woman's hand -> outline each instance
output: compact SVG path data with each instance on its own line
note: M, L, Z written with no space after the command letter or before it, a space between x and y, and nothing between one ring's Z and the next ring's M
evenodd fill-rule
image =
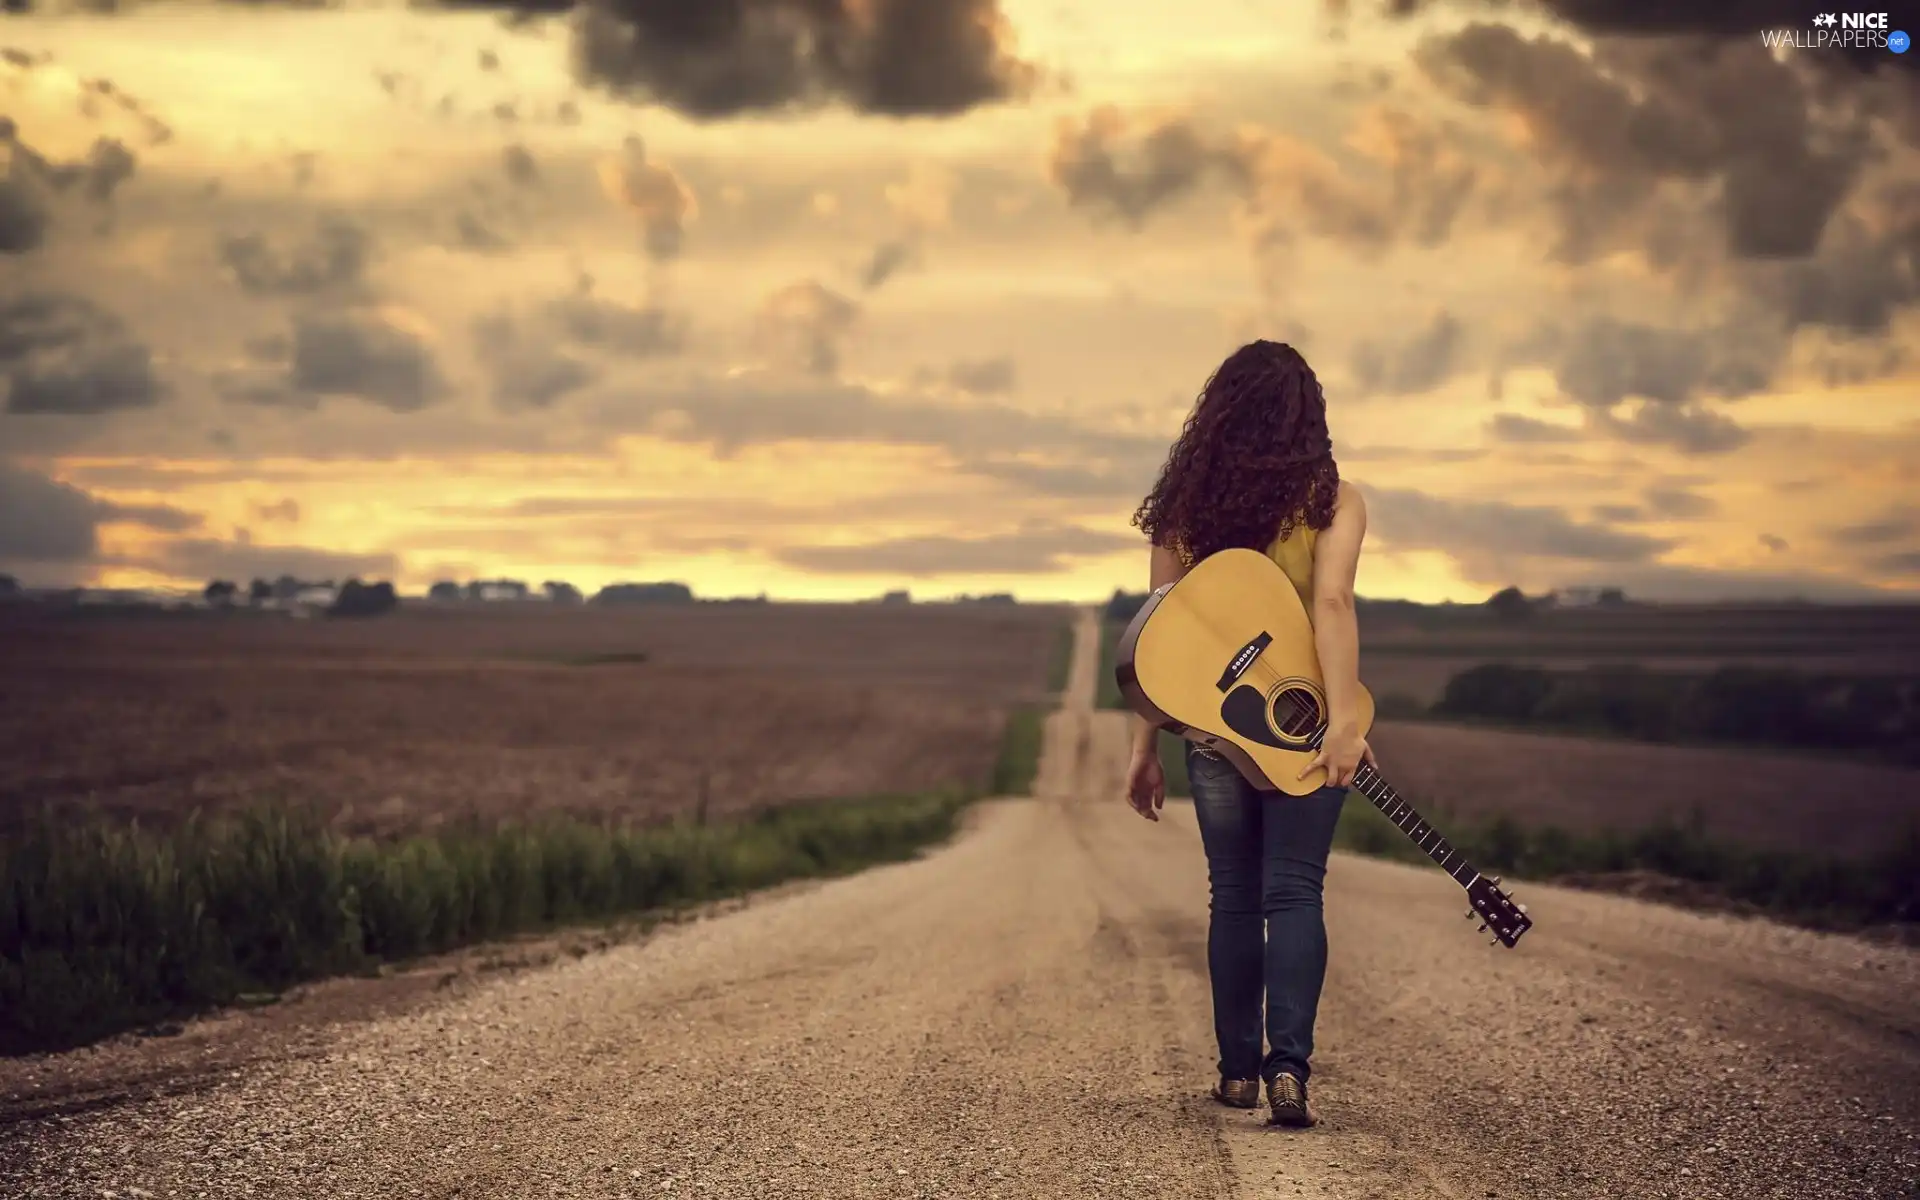
M1325 769L1327 776L1325 787L1349 787L1361 761L1377 766L1372 750L1363 736L1356 732L1338 733L1329 731L1318 754L1297 778L1304 780L1314 769Z
M1126 799L1135 810L1148 820L1159 821L1158 810L1163 806L1165 797L1165 775L1158 755L1151 750L1143 753L1136 750L1130 761L1126 778Z

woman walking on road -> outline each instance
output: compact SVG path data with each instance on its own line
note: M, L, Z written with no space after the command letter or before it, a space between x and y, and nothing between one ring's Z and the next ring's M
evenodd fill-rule
M1359 764L1373 759L1358 723L1358 636L1352 589L1366 521L1361 492L1338 477L1320 384L1304 358L1289 345L1257 340L1231 354L1208 380L1155 485L1132 520L1151 541L1150 587L1177 581L1199 560L1226 548L1257 548L1275 559L1298 591L1310 615L1329 713L1329 727L1314 766L1327 770L1327 785L1304 797L1258 792L1221 755L1187 742L1186 764L1209 873L1211 895L1208 958L1221 1075L1213 1095L1224 1104L1252 1109L1265 1081L1272 1124L1306 1128L1317 1121L1307 1095L1314 1024L1328 956L1321 895L1328 856L1347 786ZM1166 792L1155 727L1137 717L1126 784L1129 803L1148 820L1157 820Z

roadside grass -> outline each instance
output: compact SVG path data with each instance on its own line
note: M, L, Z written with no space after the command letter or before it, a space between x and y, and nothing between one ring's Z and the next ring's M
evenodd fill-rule
M1074 623L1064 621L1059 628L1048 667L1048 690L1058 696L1064 692L1069 682L1075 638Z
M1505 816L1476 822L1446 820L1441 813L1428 813L1434 824L1479 871L1530 880L1605 887L1612 880L1649 873L1688 885L1694 899L1744 909L1813 928L1844 929L1920 923L1920 825L1869 859L1850 860L1812 854L1741 847L1707 838L1697 821L1662 825L1636 831L1577 834L1551 826L1530 829ZM1420 864L1432 861L1364 797L1350 796L1337 825L1335 847L1357 853Z
M1097 709L1124 709L1126 705L1120 693L1115 674L1118 641L1125 631L1125 624L1104 620L1100 626L1099 647L1100 651L1095 703Z
M989 782L988 794L998 796L1024 795L1030 792L1038 767L1044 739L1045 718L1049 709L1035 706L1019 706L1009 712L1003 732L1000 751Z
M950 837L977 790L955 790L800 804L714 824L693 816L650 826L619 826L554 815L491 828L473 822L397 839L345 838L313 811L270 805L157 830L102 817L45 811L19 831L0 838L0 1055L70 1049L114 1034L237 1002L252 1002L304 981L358 971L494 939L722 899L794 879L837 875L912 856ZM1022 794L1030 789L1038 761L1045 710L1021 707L1008 714L991 794Z

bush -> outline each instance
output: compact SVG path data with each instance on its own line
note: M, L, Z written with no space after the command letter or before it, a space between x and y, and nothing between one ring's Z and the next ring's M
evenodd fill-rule
M1564 671L1497 663L1478 666L1453 676L1430 715L1609 735L1648 741L1701 741L1822 750L1863 750L1904 763L1920 764L1920 680L1886 675L1840 676L1730 666L1702 675L1653 671L1629 663Z
M1448 681L1442 697L1433 710L1436 714L1460 716L1523 724L1533 721L1536 711L1553 690L1553 679L1549 672L1541 668L1495 663L1475 667L1454 676Z

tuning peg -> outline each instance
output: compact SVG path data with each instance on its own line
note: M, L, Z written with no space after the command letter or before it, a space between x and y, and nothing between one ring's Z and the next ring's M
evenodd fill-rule
M1502 882L1502 876L1491 876L1491 882L1497 886Z
M1528 912L1527 906L1523 903L1516 905L1517 911L1524 915Z
M1497 947L1500 943L1497 937L1489 941L1489 946L1495 946Z
M1487 924L1483 922L1475 932L1486 932L1488 928Z
M1463 914L1463 918L1471 920L1475 917L1475 913L1471 908Z

